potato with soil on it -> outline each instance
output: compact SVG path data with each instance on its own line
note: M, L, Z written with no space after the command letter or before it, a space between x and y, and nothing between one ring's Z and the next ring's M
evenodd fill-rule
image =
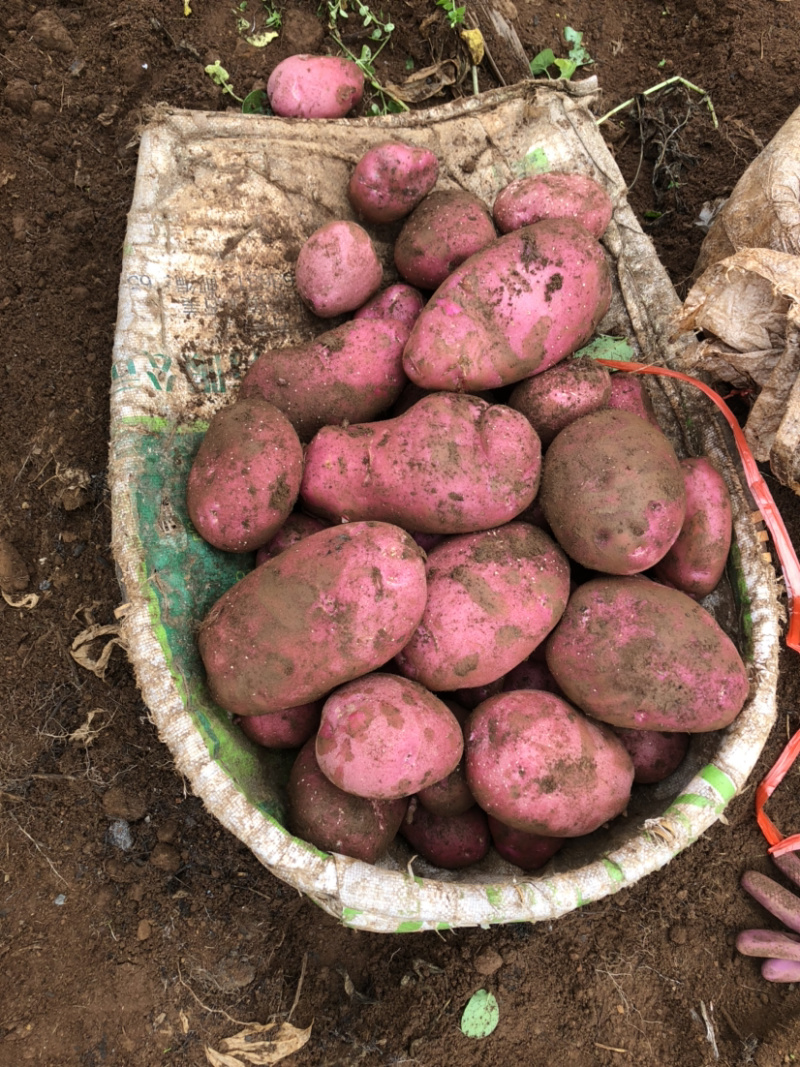
M396 283L379 292L354 312L354 319L396 319L403 323L410 330L425 304L425 298L415 287L402 283Z
M315 735L319 724L322 705L321 700L262 715L237 717L236 721L243 733L253 742L263 747L279 749L292 749L299 748Z
M488 207L481 199L464 190L443 190L431 193L419 204L408 218L396 240L394 250L395 265L402 278L413 286L426 290L435 290L453 270L474 254L494 242L497 236Z
M457 719L444 703L421 685L395 675L377 672L354 680L334 691L325 702L316 742L317 759L322 772L341 789L358 796L385 799L409 796L449 775L460 761L463 751L463 733Z
M402 673L437 692L457 690L466 686L483 686L500 678L530 655L557 623L567 604L570 580L569 563L560 548L543 531L523 522L511 522L498 529L449 538L430 551L426 565L428 596L421 622L395 660Z
M463 755L456 767L444 778L424 788L416 794L417 802L430 813L437 815L451 816L463 814L474 805L475 801L466 783L464 760ZM469 714L467 708L453 700L445 698L443 702L451 711L463 729Z
M591 720L555 694L529 690L518 690L490 698L473 711L467 723L465 755L468 785L481 808L507 826L530 833L553 837L573 837L586 835L621 813L627 805L633 780L633 764L624 746L610 729Z
M412 802L398 830L415 852L434 865L449 870L459 870L478 862L487 855L490 845L490 836L486 814L475 804L465 812L453 815L435 814Z
M603 235L611 219L613 207L610 197L598 183L588 176L576 173L552 172L521 177L513 181L499 192L493 205L493 218L501 233L507 233L548 218L571 218L578 222L597 240Z
M313 737L304 745L293 764L287 787L289 807L289 828L293 834L325 851L335 852L371 863L380 858L396 835L407 809L408 799L378 800L359 797L339 789L321 771L315 753L315 741Z
M356 223L337 219L315 230L300 249L295 268L295 283L301 299L312 312L322 318L331 318L357 309L376 293L382 282L383 270L369 236L365 230Z
M407 145L399 142L388 142L369 149L355 166L348 188L348 197L357 214L369 223L382 224L396 221L408 215L436 184L439 170L438 158L429 149Z
M229 552L246 552L256 550L277 533L296 503L303 467L302 447L293 426L276 407L262 398L240 399L217 412L212 418L193 461L187 484L187 507L192 523L203 538L215 547Z
M531 503L538 487L541 449L537 435L524 416L503 405L490 405L477 398L440 392L424 398L400 416L385 421L321 429L307 447L301 495L306 510L335 522L368 519L391 522L416 533L455 534L493 528L511 520Z
M525 832L506 825L490 815L488 821L491 838L496 851L505 859L527 872L533 871L541 868L562 848L565 842L564 838Z
M542 372L582 347L591 337L609 307L611 298L610 270L602 247L583 227L569 218L539 221L496 240L462 264L439 286L415 323L406 346L404 364L408 377L422 388L472 392L513 384L531 375Z
M722 729L735 719L747 699L749 688L747 670L735 646L711 615L686 594L638 577L593 578L573 592L563 616L546 643L547 662L558 684L571 702L595 718L612 725L631 729L694 733Z
M349 59L340 57L296 54L278 63L267 81L267 93L272 111L278 116L305 119L334 119L343 118L362 101L365 78L356 63Z
M526 416L540 437L543 447L547 447L559 432L576 419L608 405L611 391L611 375L606 368L591 358L581 357L572 359L566 359L547 370L524 380L516 386L508 400L508 405Z
M364 522L326 529L307 537L249 573L218 599L198 629L198 643L212 699L233 715L259 715L318 700L335 687L385 664L405 645L422 616L427 595L423 553L406 532L390 524Z
M571 423L556 436L545 454L539 498L546 519L558 542L572 559L590 569L610 574L629 575L646 570L662 558L677 539L684 519L686 503L683 474L673 447L662 431L628 412L605 409L587 415Z
M666 778L680 766L688 750L690 738L689 733L628 729L613 726L614 731L623 743L632 758L634 766L634 781L638 784L654 784Z
M328 528L329 524L323 520L295 511L290 514L275 535L264 545L259 549L256 555L256 565L258 566L279 554L306 537Z
M629 412L645 420L660 429L657 417L645 383L641 376L637 376L634 372L624 371L611 373L611 390L608 404L608 408Z
M732 505L726 482L707 457L691 457L680 461L686 492L686 515L678 537L664 557L654 567L653 573L656 578L699 599L713 591L721 580L727 561L732 540Z
M384 318L351 321L323 333L313 340L304 344L263 352L250 367L242 380L239 391L241 397L260 396L277 406L292 424L301 440L308 441L322 426L367 421L387 411L398 398L407 382L402 363L402 353L410 329L399 320Z

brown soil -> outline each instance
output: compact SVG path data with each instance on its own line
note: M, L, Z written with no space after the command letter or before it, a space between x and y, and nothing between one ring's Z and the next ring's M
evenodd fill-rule
M277 61L295 51L334 51L313 2L283 7L284 33L263 50L238 39L233 4L194 0L188 18L179 0L63 0L63 5L5 0L0 5L0 284L2 432L0 534L23 556L40 603L32 610L0 604L3 713L0 792L0 1066L196 1065L243 1021L285 1018L298 993L292 1022L313 1028L310 1043L290 1061L299 1065L620 1065L691 1067L712 1063L774 1067L800 1057L798 992L762 982L755 961L739 957L732 946L738 930L764 921L760 909L737 886L744 868L770 869L753 815L753 785L731 804L728 817L659 874L552 924L399 936L352 933L271 876L189 796L149 721L123 653L113 649L104 681L74 662L69 645L89 623L112 624L121 598L111 557L107 462L109 370L123 239L136 166L137 131L152 104L219 110L235 104L203 71L219 58L239 96L262 84ZM746 165L796 107L800 5L769 0L604 0L516 0L516 29L528 56L548 47L563 57L565 25L582 30L608 109L671 75L681 75L710 92L720 129L696 98L680 138L681 155L653 173L661 141L690 109L688 95L645 108L646 148L630 111L605 125L638 212L681 294L703 238L695 220L703 203L728 193ZM380 78L401 82L408 72L455 54L455 40L434 0L381 0L397 29L377 64ZM759 779L799 720L800 670L796 654L783 655L778 724L752 780ZM482 986L496 993L502 1014L496 1033L481 1043L462 1038L457 1025L467 997ZM770 806L784 829L800 829L795 770ZM774 487L790 531L800 538L799 501ZM519 78L510 53L489 34L494 62L509 82ZM704 1010L712 1021L720 1059L707 1038ZM497 84L490 66L483 64L480 88ZM510 0L494 3L513 18Z

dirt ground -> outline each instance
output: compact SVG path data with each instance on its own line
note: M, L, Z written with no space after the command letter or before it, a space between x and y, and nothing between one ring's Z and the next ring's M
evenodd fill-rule
M236 105L203 70L219 59L239 97L263 84L277 61L297 51L335 51L316 3L276 5L284 18L280 37L261 49L244 42L236 28L239 14L263 18L260 0L241 5L192 0L189 15L180 0L65 0L63 5L4 0L0 7L0 500L0 535L19 549L40 602L32 610L0 604L2 718L0 754L0 1067L197 1065L243 1022L286 1018L313 1031L310 1042L288 1062L300 1065L504 1065L691 1067L712 1063L774 1067L800 1058L798 990L762 982L756 961L740 958L732 947L737 931L763 921L763 913L737 886L744 868L770 869L753 814L753 787L799 723L800 663L794 653L783 654L778 724L748 789L730 805L728 817L659 874L554 923L390 937L348 931L271 875L187 793L146 714L124 653L113 647L104 681L73 660L69 645L88 624L112 625L121 597L111 556L107 469L109 373L123 239L137 161L137 131L153 104L216 110ZM653 175L654 150L643 145L631 110L605 126L638 212L682 296L703 237L696 221L703 203L728 194L741 172L798 104L800 4L771 0L604 0L503 0L494 4L509 17L529 58L546 47L565 56L564 27L581 30L608 109L674 74L708 90L720 123L715 131L706 106L692 107L673 170ZM380 10L396 27L376 67L379 78L396 81L455 52L455 40L434 0L383 0ZM489 1039L472 1043L458 1031L467 998L480 987L496 993L501 1023ZM800 830L799 775L794 770L769 809L785 830ZM789 529L800 544L800 501L771 482ZM521 77L510 51L488 34L496 69L510 83ZM486 62L480 72L481 90L499 84ZM701 1018L711 1019L718 1057ZM471 90L468 81L436 99Z

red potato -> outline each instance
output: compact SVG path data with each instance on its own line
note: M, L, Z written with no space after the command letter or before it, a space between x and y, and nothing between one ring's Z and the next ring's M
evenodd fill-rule
M278 63L267 81L267 93L272 111L278 116L305 119L332 119L343 118L360 103L363 96L364 80L362 72L353 60L337 57L296 54Z
M316 742L316 754L321 770L338 787L357 796L386 799L409 796L449 775L460 761L463 751L463 735L459 723L445 704L422 686L408 679L385 673L373 673L350 682L333 692L325 702Z
M569 594L569 564L558 546L541 530L524 523L512 522L498 529L449 538L429 553L426 566L428 598L421 622L395 660L403 674L438 692L462 689L466 681L473 687L492 683L526 658L554 627L564 610Z
M583 416L608 405L611 389L611 376L608 370L593 359L583 357L572 359L566 359L547 370L524 380L515 388L508 400L508 405L526 416L539 435L543 447L547 447L563 428Z
M603 235L611 219L613 207L610 197L597 182L583 174L552 172L544 174L530 175L515 180L499 192L493 207L494 221L501 233L506 233L548 218L571 218L578 222L597 240Z
M795 983L800 981L800 961L780 959L766 959L762 965L761 970L762 977L767 981L779 983Z
M315 742L312 737L302 748L291 770L287 790L289 805L289 827L292 833L325 851L335 852L371 863L379 859L398 832L408 806L408 799L378 800L357 797L338 788L320 770L315 753Z
M352 321L327 331L307 344L265 351L253 363L241 381L240 397L260 396L277 406L292 424L301 440L308 441L324 425L368 421L388 410L400 395L407 381L402 364L402 351L408 336L408 327L400 321L386 318Z
M395 264L400 275L413 286L428 290L436 289L452 271L471 256L495 241L497 234L488 208L482 200L465 190L445 190L431 193L419 204L408 218L396 240L394 250Z
M456 815L436 815L418 805L409 809L400 827L400 833L417 853L434 865L449 870L462 869L480 861L489 852L490 840L487 817L483 811L473 804L469 811Z
M348 195L355 212L368 222L375 224L389 223L406 217L434 187L438 178L439 166L437 157L428 149L395 142L387 142L368 150L355 167L348 186Z
M540 869L563 847L566 838L547 836L525 832L505 825L490 815L488 821L490 832L495 849L503 858L528 872Z
M617 410L626 411L643 419L660 429L653 405L643 379L632 372L623 371L611 374L611 391L607 407Z
M776 918L795 933L800 933L800 898L767 876L755 871L745 871L741 877L740 883L743 889Z
M388 420L345 427L324 427L307 447L301 495L306 509L333 522L371 518L391 522L418 533L455 534L495 527L509 521L530 504L538 486L541 447L534 430L523 416L502 405L490 405L474 397L442 393L424 398L402 415Z
M686 503L683 473L674 449L662 431L630 413L605 409L584 416L562 429L545 454L539 499L546 519L559 543L570 557L587 568L610 574L627 575L645 571L663 557L677 538L684 520Z
M354 319L396 319L408 327L409 332L425 304L425 299L418 289L403 283L398 283L388 287L377 294L354 312Z
M463 263L440 286L417 319L406 346L404 364L408 377L423 388L471 392L513 384L535 373L541 373L581 347L589 340L611 303L610 270L602 247L582 226L570 219L544 220L498 239Z
M730 495L724 480L708 458L694 457L681 460L680 464L684 479L686 498L686 515L678 537L666 554L654 567L654 577L697 598L702 598L715 589L724 572L732 540L732 508Z
M662 781L675 771L682 762L688 750L690 737L689 733L626 729L614 726L614 731L620 739L632 758L634 766L634 781L638 784L652 784Z
M192 463L187 485L187 507L192 523L203 538L215 547L230 552L255 551L276 533L289 515L297 499L303 467L302 447L293 427L277 408L262 398L239 399L214 415Z
M472 710L485 700L503 690L504 676L483 685L472 687L464 687L454 690L451 694L454 700L466 710Z
M530 689L550 692L563 697L563 693L554 678L545 661L530 657L516 666L503 678L502 691L507 692L522 689Z
M519 690L489 698L472 713L466 727L466 762L467 782L481 808L507 826L530 833L553 837L572 837L586 835L621 813L627 805L633 780L633 764L625 748L609 728L593 722L556 695L534 690Z
M721 729L731 724L743 706L749 691L747 671L736 647L711 616L686 594L635 576L592 579L575 590L559 623L546 642L547 664L568 699L590 716L615 726L634 729L695 733Z
M199 627L198 642L212 699L233 715L259 715L318 700L335 687L386 664L405 645L421 619L427 595L423 553L406 532L386 523L355 523L323 530L307 537L248 574L217 601Z
M792 960L800 962L800 936L788 932L756 929L743 930L737 935L736 947L740 954L757 957Z
M383 274L382 267L368 233L356 223L348 221L331 221L312 233L300 250L295 269L295 283L300 297L313 313L322 318L331 318L359 308L380 288Z
M462 759L451 773L441 780L426 787L416 794L419 805L432 814L443 816L455 816L463 814L475 805L475 800L466 782L464 759Z
M268 714L242 717L236 720L243 733L252 741L264 747L279 749L288 749L299 748L315 735L319 725L322 705L320 701L310 703Z
M306 537L327 528L329 524L318 518L306 515L300 512L292 512L272 539L259 549L256 556L256 567L279 554Z

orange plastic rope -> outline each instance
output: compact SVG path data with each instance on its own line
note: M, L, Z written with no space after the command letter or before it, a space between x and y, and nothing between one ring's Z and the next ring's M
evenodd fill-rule
M731 428L749 488L770 534L782 568L789 606L789 625L786 640L786 646L800 653L800 564L782 518L751 452L739 423L723 399L705 383L677 371L640 363L598 359L597 362L615 370L672 377L697 387L714 402ZM755 798L756 820L769 845L769 853L777 856L800 848L800 834L784 837L764 810L766 802L781 782L800 753L800 729L790 740L778 759L757 788Z

